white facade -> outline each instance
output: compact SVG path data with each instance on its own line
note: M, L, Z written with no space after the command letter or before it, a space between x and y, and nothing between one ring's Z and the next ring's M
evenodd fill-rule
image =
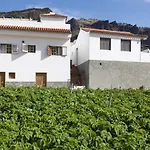
M35 27L50 28L57 28L70 29L70 25L68 24L66 24L66 18L64 17L56 17L52 16L54 17L50 16L52 17L46 16L41 16L40 19L41 21L39 22L34 20L28 19L14 18L16 19L12 18L13 19L9 18L0 18L0 25L9 25L18 26L31 27Z
M72 55L72 61L73 61L75 65L79 65L87 61L88 60L98 60L115 61L119 61L138 62L150 62L150 54L141 52L141 41L142 37L134 36L134 37L126 35L109 34L92 32L87 32L81 29L77 40L75 44L73 45L73 49L78 49L78 55L77 55L75 50L72 50L73 54ZM111 40L111 50L106 50L100 49L100 38L110 38ZM130 40L131 42L131 51L121 51L121 40Z
M18 30L0 29L0 44L8 44L17 45L17 53L0 53L0 72L5 72L5 82L13 83L20 82L20 83L27 82L36 83L36 73L47 73L47 82L61 82L66 83L70 81L70 33L56 32L50 32ZM66 29L70 30L70 26L67 24L65 24L65 18L61 17L41 17L41 22L34 21L25 19L12 19L0 18L0 25L14 26L25 27L52 28L59 29ZM48 56L48 46L66 47L65 55L60 55L58 56L54 55ZM36 45L36 53L23 52L22 44L23 40L26 45ZM15 73L15 79L11 79L8 74L11 72Z
M88 59L89 61L89 48L90 42L89 33L86 32L82 30L80 30L78 37L78 38L73 44L72 42L71 51L72 53L71 58L74 65L79 65L87 61Z

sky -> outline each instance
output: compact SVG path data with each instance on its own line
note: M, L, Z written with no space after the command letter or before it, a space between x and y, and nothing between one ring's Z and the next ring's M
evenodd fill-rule
M103 20L116 21L120 23L125 23L136 24L137 26L146 27L150 27L150 0L2 0L1 3L0 11L3 12L11 11L16 10L21 10L29 8L41 8L48 7L55 12L61 14L69 16L69 19L73 17L79 19L79 18L83 18L90 19L90 18Z

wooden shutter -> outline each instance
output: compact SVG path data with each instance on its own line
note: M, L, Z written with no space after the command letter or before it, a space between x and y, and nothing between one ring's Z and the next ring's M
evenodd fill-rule
M67 56L67 47L62 47L62 56Z
M47 48L48 52L47 50L48 54L47 52L48 56L51 56L52 54L52 46L48 46L48 50Z
M18 53L18 46L16 45L12 45L12 53L16 53L14 54Z

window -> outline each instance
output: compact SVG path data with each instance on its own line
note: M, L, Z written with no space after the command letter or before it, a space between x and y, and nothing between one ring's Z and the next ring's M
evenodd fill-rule
M12 53L12 45L11 44L7 44L7 53Z
M100 38L100 49L105 50L111 50L111 39L109 38Z
M36 53L36 46L34 45L28 45L28 52L31 53Z
M54 55L55 56L67 56L67 47L65 46L60 47L62 46L48 46L47 52L48 56Z
M11 54L12 52L12 44L0 44L0 53L6 53Z
M62 47L52 47L52 55L62 55Z
M131 51L131 41L129 40L121 40L121 51Z
M15 73L11 72L9 74L9 78L11 79L15 79Z

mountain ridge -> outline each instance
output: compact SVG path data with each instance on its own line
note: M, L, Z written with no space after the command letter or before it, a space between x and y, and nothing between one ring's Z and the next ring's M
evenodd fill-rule
M146 27L139 27L136 25L134 25L126 23L117 23L116 21L110 22L108 21L110 20L106 20L90 19L82 19L84 18L80 19L77 20L73 18L67 22L70 24L71 24L72 37L71 40L72 41L76 40L79 32L80 27L94 28L99 29L103 29L117 31L123 31L130 32L136 34L144 34L149 36L147 40L145 40L143 44L149 46L150 46L150 28Z
M39 20L39 15L42 14L52 12L52 10L48 8L31 8L22 10L17 10L6 12L0 12L0 18L4 17L5 18L32 18L34 20Z

